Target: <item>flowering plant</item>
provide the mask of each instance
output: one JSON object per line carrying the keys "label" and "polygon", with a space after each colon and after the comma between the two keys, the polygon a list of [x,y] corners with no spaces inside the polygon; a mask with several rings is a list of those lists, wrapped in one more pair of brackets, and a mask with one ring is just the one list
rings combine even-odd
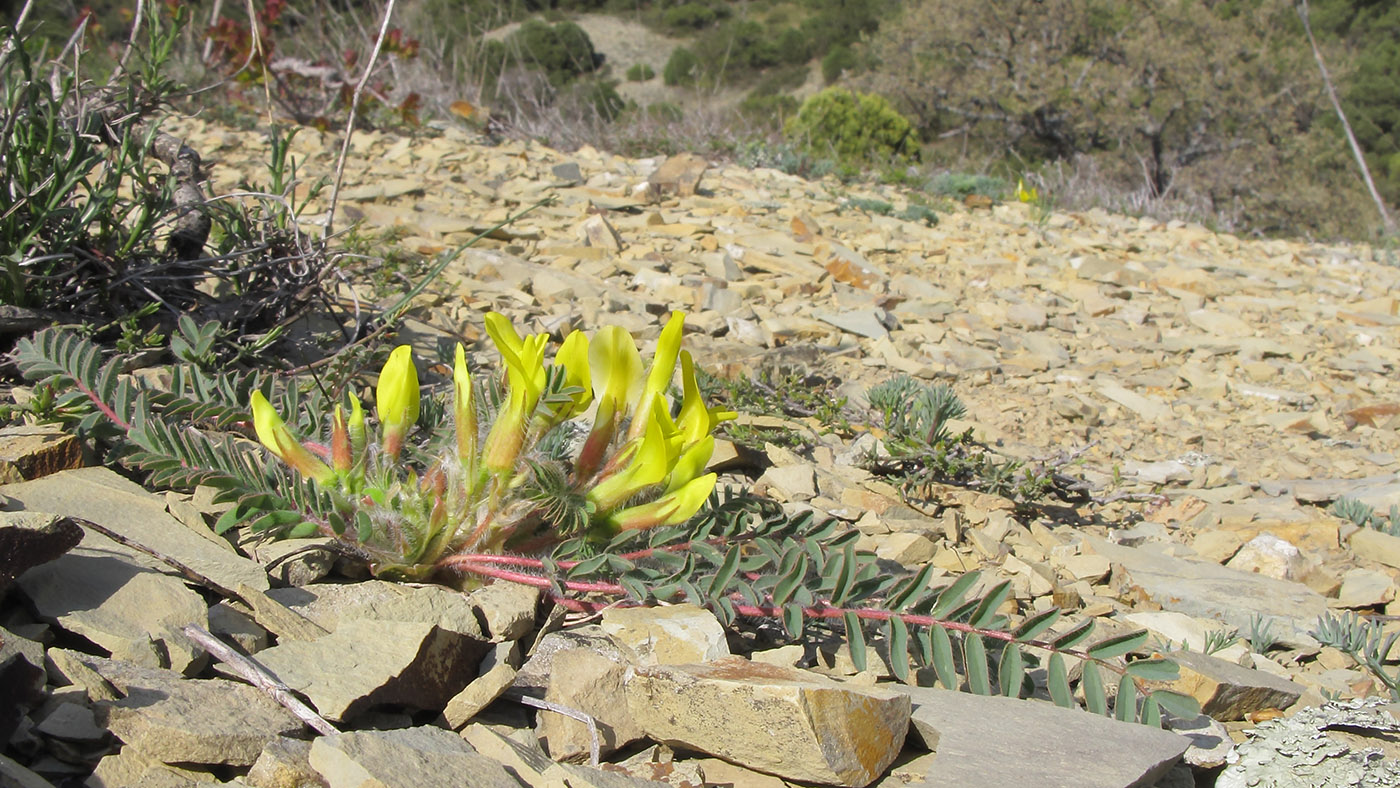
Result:
{"label": "flowering plant", "polygon": [[[292,532],[333,535],[367,556],[376,574],[418,578],[428,575],[449,554],[535,550],[577,535],[603,541],[622,531],[683,523],[695,514],[714,490],[716,474],[704,472],[714,450],[714,428],[736,414],[703,404],[690,354],[680,349],[684,315],[674,311],[662,331],[648,371],[633,338],[619,326],[604,327],[591,339],[579,330],[568,335],[546,364],[547,335],[521,336],[503,314],[486,315],[486,332],[504,361],[504,378],[481,387],[467,369],[464,347],[456,346],[451,403],[454,439],[435,451],[410,448],[407,441],[420,412],[419,382],[409,346],[395,348],[379,375],[375,406],[380,440],[371,442],[362,405],[352,394],[348,416],[338,405],[331,420],[329,446],[297,439],[261,391],[250,397],[257,437],[272,453],[332,498],[337,516],[299,524]],[[677,403],[667,397],[679,362],[682,393]]]}

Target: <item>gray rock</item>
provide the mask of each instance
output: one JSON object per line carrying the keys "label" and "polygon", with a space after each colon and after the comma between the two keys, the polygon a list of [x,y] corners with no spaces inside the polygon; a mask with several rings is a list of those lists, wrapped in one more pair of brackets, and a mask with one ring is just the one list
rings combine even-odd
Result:
{"label": "gray rock", "polygon": [[[101,525],[135,542],[180,562],[226,589],[237,589],[240,583],[264,590],[269,587],[267,575],[258,564],[240,556],[225,541],[211,533],[201,535],[169,514],[163,497],[150,494],[134,483],[103,467],[90,467],[58,473],[38,480],[0,486],[0,493],[11,499],[5,508],[12,510],[40,511],[81,518]],[[87,547],[126,554],[135,552],[89,532],[83,539]],[[141,555],[137,563],[167,569],[145,555]]]}
{"label": "gray rock", "polygon": [[279,737],[266,744],[244,778],[244,782],[255,788],[308,788],[324,784],[319,775],[309,764],[311,741],[283,737]]}
{"label": "gray rock", "polygon": [[[202,666],[204,653],[178,630],[189,623],[207,628],[207,603],[180,579],[149,569],[113,550],[81,546],[58,559],[26,572],[17,583],[40,617],[107,650],[114,658],[128,660],[145,667],[169,668],[183,673]],[[89,533],[84,543],[101,538]],[[117,548],[110,540],[100,540]]]}
{"label": "gray rock", "polygon": [[350,584],[317,584],[305,587],[273,589],[267,592],[267,596],[309,619],[326,631],[334,631],[342,620],[358,619],[382,621],[427,623],[479,640],[486,640],[477,611],[468,596],[451,589],[433,585],[415,586],[373,580]]}
{"label": "gray rock", "polygon": [[888,336],[889,332],[884,323],[885,317],[884,311],[876,308],[868,308],[833,312],[826,310],[817,310],[812,313],[812,317],[836,327],[844,332],[871,339],[878,339]]}
{"label": "gray rock", "polygon": [[149,757],[137,749],[128,747],[102,758],[98,763],[92,775],[84,784],[87,788],[197,788],[201,782],[212,781],[214,776],[210,772],[169,765]]}
{"label": "gray rock", "polygon": [[979,696],[933,688],[899,687],[913,702],[912,721],[914,730],[926,746],[937,753],[923,786],[930,788],[999,788],[1018,785],[1045,788],[1145,788],[1167,773],[1188,748],[1190,742],[1178,735],[1142,725],[1126,723],[1082,711],[1066,709],[1041,701]]}
{"label": "gray rock", "polygon": [[[608,754],[646,735],[630,714],[624,687],[631,666],[586,649],[566,649],[555,654],[544,700],[590,716],[595,720],[601,753]],[[547,710],[537,712],[536,732],[551,758],[557,761],[585,758],[590,753],[592,737],[585,723],[570,716]]]}
{"label": "gray rock", "polygon": [[438,711],[476,675],[479,662],[488,645],[483,642],[429,623],[351,619],[341,621],[334,632],[314,641],[290,641],[259,653],[258,660],[290,688],[304,694],[324,717],[342,721],[382,704],[404,705],[412,709]]}
{"label": "gray rock", "polygon": [[83,530],[71,519],[41,512],[0,512],[0,596],[17,577],[30,568],[51,561],[76,546],[83,538]]}
{"label": "gray rock", "polygon": [[1213,769],[1224,765],[1235,746],[1226,726],[1207,715],[1203,714],[1191,720],[1172,719],[1167,721],[1166,728],[1190,740],[1190,745],[1183,757],[1184,762],[1194,767],[1205,769]]}
{"label": "gray rock", "polygon": [[382,731],[359,731],[319,737],[311,744],[309,763],[325,780],[328,788],[461,788],[464,784],[477,788],[520,788],[520,783],[499,763],[478,753],[458,735],[440,728],[426,726],[414,728]]}
{"label": "gray rock", "polygon": [[1216,564],[1180,559],[1149,550],[1120,546],[1087,534],[1084,541],[1096,552],[1124,568],[1133,584],[1140,587],[1163,608],[1199,617],[1217,619],[1248,632],[1251,618],[1257,614],[1274,620],[1274,632],[1282,644],[1304,646],[1315,645],[1316,641],[1307,633],[1327,607],[1326,599],[1302,584],[1234,570]]}
{"label": "gray rock", "polygon": [[52,783],[4,755],[0,755],[0,786],[7,788],[53,788]]}
{"label": "gray rock", "polygon": [[274,701],[250,685],[220,679],[206,680],[185,679],[174,671],[146,668],[135,664],[55,649],[52,655],[59,672],[83,686],[94,687],[92,677],[77,674],[81,669],[97,675],[116,692],[88,692],[97,699],[97,720],[128,745],[149,759],[170,764],[223,764],[245,766],[253,763],[265,744],[282,735],[301,733],[302,723]]}
{"label": "gray rock", "polygon": [[1229,721],[1244,719],[1248,714],[1270,708],[1284,709],[1296,702],[1304,690],[1303,686],[1262,671],[1252,670],[1212,656],[1193,651],[1177,651],[1169,655],[1180,668],[1179,678],[1171,681],[1146,683],[1155,686],[1173,689],[1193,697],[1200,703],[1202,712],[1218,720]]}
{"label": "gray rock", "polygon": [[1395,717],[1385,709],[1387,701],[1378,697],[1352,701],[1334,701],[1318,707],[1304,709],[1290,717],[1270,720],[1247,732],[1249,740],[1237,746],[1215,784],[1219,788],[1390,788],[1400,784],[1400,760],[1383,755],[1400,731]]}

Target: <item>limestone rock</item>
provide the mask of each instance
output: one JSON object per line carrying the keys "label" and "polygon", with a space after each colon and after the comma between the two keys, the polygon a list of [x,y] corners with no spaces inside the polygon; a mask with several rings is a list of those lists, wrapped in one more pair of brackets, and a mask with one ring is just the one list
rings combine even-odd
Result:
{"label": "limestone rock", "polygon": [[1214,618],[1248,632],[1251,617],[1257,614],[1273,619],[1274,634],[1284,643],[1316,644],[1307,632],[1327,608],[1326,599],[1301,584],[1238,571],[1210,563],[1191,561],[1140,548],[1123,547],[1088,534],[1084,540],[1095,552],[1124,568],[1131,582],[1166,609],[1204,618]]}
{"label": "limestone rock", "polygon": [[1301,581],[1311,567],[1311,562],[1306,559],[1297,546],[1266,532],[1257,536],[1245,543],[1225,565],[1230,568],[1259,574],[1281,580]]}
{"label": "limestone rock", "polygon": [[252,686],[225,680],[176,680],[172,679],[150,681],[148,686],[127,685],[125,698],[99,705],[106,725],[122,741],[151,758],[169,764],[220,764],[248,767],[256,760],[264,745],[276,737],[301,733],[302,723],[266,695]]}
{"label": "limestone rock", "polygon": [[670,195],[683,197],[694,195],[698,190],[701,179],[708,167],[708,162],[701,156],[691,153],[683,153],[668,157],[648,178],[648,182],[658,196]]}
{"label": "limestone rock", "polygon": [[188,623],[207,628],[207,606],[203,599],[180,579],[141,566],[107,550],[80,546],[52,562],[30,569],[17,583],[32,603],[40,617],[101,646],[115,658],[154,668],[168,667],[181,673],[200,666],[204,653],[179,631]]}
{"label": "limestone rock", "polygon": [[710,611],[692,604],[687,603],[660,607],[610,608],[604,611],[599,622],[602,630],[616,641],[632,648],[642,665],[691,663],[712,661],[730,655],[724,628]]}
{"label": "limestone rock", "polygon": [[312,742],[309,757],[310,764],[324,779],[328,788],[460,788],[466,779],[475,788],[520,788],[520,783],[500,764],[474,751],[471,745],[452,732],[429,726],[381,731],[358,731],[319,737]]}
{"label": "limestone rock", "polygon": [[62,471],[82,467],[82,447],[76,436],[53,426],[16,425],[0,428],[0,482],[16,482],[35,479]]}
{"label": "limestone rock", "polygon": [[1292,705],[1304,691],[1303,686],[1261,671],[1251,670],[1215,657],[1191,651],[1178,651],[1168,655],[1180,667],[1180,676],[1177,680],[1152,683],[1156,686],[1173,689],[1193,697],[1200,703],[1202,712],[1217,720],[1228,721],[1244,719],[1248,714],[1270,708],[1284,709]]}
{"label": "limestone rock", "polygon": [[483,642],[429,623],[352,619],[341,621],[334,632],[317,640],[285,642],[258,654],[259,661],[289,687],[305,695],[321,715],[334,720],[345,720],[378,705],[395,704],[414,709],[438,711],[475,676],[480,659],[487,647]]}
{"label": "limestone rock", "polygon": [[[88,467],[63,472],[32,481],[0,486],[0,493],[12,500],[5,508],[47,512],[85,519],[106,527],[137,543],[177,560],[225,588],[236,590],[241,583],[265,591],[269,586],[267,575],[258,564],[238,555],[227,542],[209,532],[201,534],[170,515],[163,497],[150,494],[134,483],[103,467]],[[130,555],[137,564],[168,572],[167,567],[144,555],[90,532],[84,536],[83,546],[113,554]]]}
{"label": "limestone rock", "polygon": [[[631,716],[624,685],[631,666],[586,649],[566,649],[555,654],[545,701],[590,715],[596,722],[601,753],[606,754],[642,737],[645,733]],[[551,758],[558,761],[588,757],[591,737],[585,722],[548,710],[540,710],[536,716],[536,730]]]}
{"label": "limestone rock", "polygon": [[908,725],[909,699],[894,690],[871,687],[856,688],[814,674],[732,657],[704,665],[640,667],[626,685],[627,703],[639,727],[655,740],[712,754],[747,767],[789,779],[847,786],[866,786],[879,777],[898,755]]}
{"label": "limestone rock", "polygon": [[1142,725],[1121,722],[1079,710],[1065,709],[1044,701],[982,696],[933,688],[900,687],[913,701],[912,721],[915,733],[927,748],[937,753],[922,785],[931,788],[999,788],[1003,786],[1059,786],[1081,788],[1124,788],[1128,786],[1149,786],[1170,770],[1190,745],[1184,737]]}
{"label": "limestone rock", "polygon": [[320,776],[309,764],[311,741],[284,737],[279,737],[267,743],[243,779],[252,788],[286,788],[290,786],[297,788],[323,785]]}
{"label": "limestone rock", "polygon": [[1361,528],[1352,535],[1349,541],[1350,548],[1358,557],[1377,562],[1393,568],[1400,568],[1400,538],[1371,528]]}
{"label": "limestone rock", "polygon": [[267,592],[267,596],[309,619],[326,631],[334,631],[343,620],[359,620],[429,623],[477,640],[484,640],[488,637],[482,630],[476,607],[467,595],[441,586],[412,586],[377,580],[349,584],[318,584],[306,587],[273,589]]}

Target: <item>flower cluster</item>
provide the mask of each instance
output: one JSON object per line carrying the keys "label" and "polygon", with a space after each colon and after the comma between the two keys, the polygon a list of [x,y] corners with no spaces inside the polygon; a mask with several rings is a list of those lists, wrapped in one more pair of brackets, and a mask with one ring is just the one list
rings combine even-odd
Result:
{"label": "flower cluster", "polygon": [[[395,348],[380,373],[375,401],[380,440],[370,442],[362,405],[352,394],[348,416],[339,405],[332,416],[329,446],[298,441],[261,392],[251,397],[257,438],[286,464],[335,496],[343,521],[369,524],[349,534],[327,522],[321,530],[355,543],[370,556],[375,570],[422,577],[446,554],[528,549],[573,535],[580,527],[601,540],[625,530],[683,523],[698,511],[715,487],[716,475],[704,472],[714,450],[714,428],[735,414],[703,404],[690,354],[680,349],[684,315],[675,311],[663,329],[648,370],[631,335],[619,326],[604,327],[591,338],[577,330],[567,336],[546,364],[547,334],[521,336],[506,317],[492,312],[485,317],[486,332],[503,359],[504,373],[497,396],[483,397],[467,367],[464,347],[456,346],[451,401],[455,440],[423,464],[404,460],[406,441],[420,414],[419,382],[409,346]],[[562,429],[578,433],[578,445],[562,456],[542,450],[547,438]],[[667,397],[679,363],[681,392],[678,404]]]}

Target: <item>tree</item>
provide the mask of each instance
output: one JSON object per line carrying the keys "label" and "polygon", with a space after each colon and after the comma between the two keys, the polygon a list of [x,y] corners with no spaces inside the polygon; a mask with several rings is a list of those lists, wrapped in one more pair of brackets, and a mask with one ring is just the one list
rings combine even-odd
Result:
{"label": "tree", "polygon": [[[1138,171],[1145,194],[1154,199],[1189,187],[1214,206],[1255,205],[1292,185],[1278,179],[1291,168],[1312,167],[1318,149],[1308,139],[1331,114],[1299,23],[1288,0],[1260,0],[1229,5],[1202,0],[1019,0],[974,4],[948,0],[922,0],[909,6],[900,21],[883,25],[870,46],[878,65],[861,83],[893,98],[930,138],[958,129],[993,155],[1011,151],[1030,161],[1062,160],[1086,154],[1115,163],[1119,172]],[[1335,171],[1322,178],[1328,192],[1355,188]],[[1267,217],[1265,224],[1280,229],[1300,216]],[[1225,161],[1238,168],[1231,173],[1217,170]]]}

